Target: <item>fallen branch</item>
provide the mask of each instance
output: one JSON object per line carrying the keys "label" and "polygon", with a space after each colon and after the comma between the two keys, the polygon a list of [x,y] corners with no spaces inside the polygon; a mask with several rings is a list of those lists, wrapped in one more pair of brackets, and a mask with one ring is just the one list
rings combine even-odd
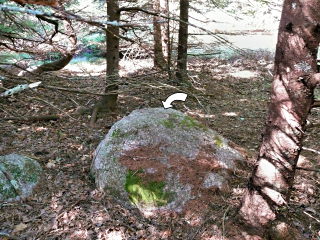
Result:
{"label": "fallen branch", "polygon": [[311,218],[315,220],[319,223],[320,223],[320,220],[313,216],[309,213],[308,213],[305,211],[302,212]]}
{"label": "fallen branch", "polygon": [[[108,94],[100,93],[96,93],[84,90],[74,89],[60,87],[48,85],[44,85],[41,81],[37,82],[31,82],[26,78],[22,76],[21,77],[11,76],[9,76],[11,77],[6,79],[22,79],[29,82],[29,84],[26,84],[18,85],[15,87],[11,89],[9,89],[4,92],[0,94],[0,97],[6,97],[14,94],[24,90],[36,87],[42,88],[46,89],[63,91],[81,94],[93,95],[100,96],[105,96]],[[7,78],[1,78],[4,80]],[[38,85],[42,84],[41,85],[41,86]]]}
{"label": "fallen branch", "polygon": [[310,148],[304,147],[302,147],[302,150],[308,151],[314,153],[319,154],[320,156],[320,151],[315,150]]}
{"label": "fallen branch", "polygon": [[308,121],[306,126],[307,128],[311,128],[320,127],[320,123],[312,123]]}
{"label": "fallen branch", "polygon": [[29,89],[38,87],[42,82],[40,81],[38,82],[36,82],[28,84],[17,85],[16,87],[9,89],[4,92],[0,94],[0,97],[5,97],[10,96],[19,92]]}
{"label": "fallen branch", "polygon": [[316,108],[320,107],[320,100],[315,100],[312,106],[312,108]]}
{"label": "fallen branch", "polygon": [[46,85],[44,85],[40,87],[43,88],[52,90],[56,90],[69,92],[81,94],[93,95],[100,96],[107,96],[107,94],[100,93],[96,93],[84,90],[72,89],[59,87]]}
{"label": "fallen branch", "polygon": [[297,170],[311,171],[316,172],[320,172],[320,170],[319,169],[309,168],[300,167],[296,167]]}
{"label": "fallen branch", "polygon": [[38,115],[40,116],[35,116],[17,117],[13,117],[1,118],[1,120],[6,121],[10,121],[8,120],[15,121],[27,122],[44,121],[51,121],[51,120],[55,121],[61,118],[57,115]]}

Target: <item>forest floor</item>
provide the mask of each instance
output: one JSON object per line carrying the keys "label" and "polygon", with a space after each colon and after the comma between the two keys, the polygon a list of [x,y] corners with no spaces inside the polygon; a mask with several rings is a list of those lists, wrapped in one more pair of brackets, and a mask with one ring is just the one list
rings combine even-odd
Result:
{"label": "forest floor", "polygon": [[[83,110],[93,105],[99,97],[91,95],[42,88],[26,91],[6,99],[0,99],[0,154],[18,153],[37,159],[44,169],[44,176],[34,195],[20,202],[8,202],[0,203],[0,237],[8,234],[17,239],[186,239],[228,239],[228,227],[224,224],[235,215],[257,154],[265,119],[272,76],[272,58],[251,55],[246,57],[240,56],[230,60],[204,59],[192,58],[189,63],[189,74],[193,89],[188,88],[172,86],[166,73],[150,68],[144,69],[128,74],[123,78],[120,90],[118,110],[112,114],[99,117],[95,127],[89,127],[90,113]],[[144,218],[135,209],[127,210],[110,197],[96,190],[89,173],[94,150],[107,133],[112,124],[135,109],[147,107],[162,107],[161,101],[165,100],[169,95],[178,91],[188,93],[187,101],[174,103],[174,107],[196,118],[245,150],[248,156],[248,170],[236,173],[233,189],[229,194],[217,193],[217,200],[211,204],[206,220],[199,225],[193,224],[177,214],[164,217]],[[288,217],[291,221],[292,226],[300,231],[306,239],[320,239],[320,174],[316,171],[298,170],[291,202],[288,208]],[[85,90],[93,92],[103,92],[105,77],[105,71],[97,72],[98,67],[87,68],[83,65],[74,69],[69,68],[58,73],[42,76],[45,85]],[[303,150],[300,167],[319,169],[320,154]],[[320,131],[316,128],[310,128],[307,132],[304,146],[311,149],[320,149]],[[25,121],[28,116],[54,115],[61,117],[55,121]],[[320,110],[313,110],[310,118],[311,122],[320,122]],[[130,63],[122,63],[125,74],[125,65]],[[17,85],[14,81],[11,86]]]}

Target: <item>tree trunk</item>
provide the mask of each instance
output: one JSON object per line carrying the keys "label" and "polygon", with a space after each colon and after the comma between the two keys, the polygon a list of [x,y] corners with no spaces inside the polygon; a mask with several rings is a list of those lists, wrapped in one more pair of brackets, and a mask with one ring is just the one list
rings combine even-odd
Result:
{"label": "tree trunk", "polygon": [[168,17],[166,23],[162,29],[162,41],[163,52],[166,60],[167,66],[167,70],[169,79],[173,79],[172,75],[173,75],[171,70],[172,64],[171,65],[172,54],[172,50],[171,45],[172,47],[170,36],[170,17],[169,0],[160,0],[160,7],[163,14]]}
{"label": "tree trunk", "polygon": [[[163,20],[167,21],[166,22],[161,29],[162,40],[162,44],[163,52],[165,59],[168,59],[169,50],[169,46],[170,30],[170,19],[161,19]],[[169,0],[160,0],[160,12],[164,15],[168,17],[169,17]]]}
{"label": "tree trunk", "polygon": [[177,68],[176,76],[179,81],[179,82],[186,81],[187,79],[187,53],[188,33],[188,16],[189,4],[189,0],[180,0],[180,21],[181,19],[179,26],[178,47]]}
{"label": "tree trunk", "polygon": [[[106,81],[107,87],[106,85],[105,93],[109,93],[110,91],[114,91],[118,90],[118,84],[115,84],[119,77],[119,26],[114,26],[108,25],[107,30],[107,77]],[[118,0],[107,0],[107,13],[109,17],[109,21],[115,21],[119,22],[120,18],[120,13],[118,12],[119,4]],[[118,93],[114,94],[110,94],[109,96],[106,96],[106,104],[111,110],[115,109],[117,100]]]}
{"label": "tree trunk", "polygon": [[[106,112],[110,111],[114,111],[116,108],[118,94],[113,92],[118,90],[118,86],[117,81],[119,77],[119,26],[114,26],[108,25],[106,33],[107,42],[106,40],[107,50],[107,68],[106,85],[105,92],[107,95],[102,97],[100,101],[95,105],[90,122],[91,127],[95,123],[98,112],[102,111]],[[115,21],[119,22],[120,19],[119,4],[118,0],[107,0],[107,13],[109,17],[109,21]]]}
{"label": "tree trunk", "polygon": [[[154,30],[153,34],[154,38],[154,66],[160,68],[165,68],[165,64],[166,65],[164,56],[162,42],[163,44],[162,37],[162,29],[160,21],[162,18],[158,16],[154,16],[153,19],[153,26]],[[160,2],[160,0],[154,0],[153,5],[154,12],[161,13]]]}
{"label": "tree trunk", "polygon": [[247,191],[242,203],[240,214],[247,224],[252,228],[260,231],[266,229],[268,224],[277,218],[279,208],[286,205],[289,199],[299,155],[302,148],[302,142],[305,130],[306,121],[314,101],[313,95],[314,89],[319,82],[320,77],[317,73],[316,57],[320,38],[320,0],[285,0],[283,7],[278,36],[275,59],[274,76],[271,94],[271,100],[262,142],[256,166],[250,179]]}

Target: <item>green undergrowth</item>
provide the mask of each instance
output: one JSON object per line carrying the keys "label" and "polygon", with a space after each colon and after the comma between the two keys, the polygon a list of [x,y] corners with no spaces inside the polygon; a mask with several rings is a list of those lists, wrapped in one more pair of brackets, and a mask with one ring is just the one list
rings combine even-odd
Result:
{"label": "green undergrowth", "polygon": [[161,206],[165,205],[170,202],[172,194],[168,192],[164,191],[165,182],[152,181],[147,183],[144,183],[138,174],[142,172],[142,170],[138,171],[132,171],[130,169],[126,177],[125,190],[129,193],[129,197],[131,202],[136,205],[157,206]]}

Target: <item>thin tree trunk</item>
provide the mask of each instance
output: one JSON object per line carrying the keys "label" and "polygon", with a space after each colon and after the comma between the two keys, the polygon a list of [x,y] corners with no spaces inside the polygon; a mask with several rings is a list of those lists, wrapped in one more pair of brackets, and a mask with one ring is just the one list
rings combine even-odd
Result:
{"label": "thin tree trunk", "polygon": [[[162,40],[162,44],[163,52],[165,59],[168,59],[169,45],[168,47],[170,34],[169,32],[170,28],[170,19],[166,19],[166,21],[166,23],[161,26],[163,26],[161,29]],[[160,0],[160,12],[164,15],[168,17],[169,11],[169,1],[167,0]],[[165,20],[165,19],[161,19],[164,20]]]}
{"label": "thin tree trunk", "polygon": [[171,59],[172,53],[171,49],[170,32],[170,17],[169,0],[160,0],[160,8],[161,8],[164,15],[168,17],[166,23],[162,29],[162,38],[163,44],[162,42],[163,52],[166,60],[167,66],[167,70],[169,79],[172,79],[171,64]]}
{"label": "thin tree trunk", "polygon": [[302,142],[304,135],[307,118],[314,102],[313,95],[314,89],[319,82],[319,74],[316,74],[317,70],[316,58],[320,37],[320,1],[316,0],[285,0],[284,2],[280,24],[275,59],[275,65],[271,96],[271,101],[262,142],[256,166],[250,179],[247,192],[243,200],[242,206],[240,210],[240,214],[247,224],[255,229],[266,229],[267,225],[278,217],[277,213],[279,209],[288,203],[293,182],[298,158],[302,147]]}
{"label": "thin tree trunk", "polygon": [[[154,66],[156,67],[163,68],[161,69],[165,68],[165,64],[166,65],[163,51],[162,40],[162,29],[160,21],[163,19],[157,16],[154,16],[153,19],[154,34],[153,32],[154,40]],[[154,0],[153,5],[154,12],[161,13],[160,2],[160,0]]]}
{"label": "thin tree trunk", "polygon": [[[118,90],[118,84],[114,83],[118,80],[119,76],[119,26],[112,26],[108,25],[107,30],[107,77],[106,81],[107,87],[106,85],[105,93],[112,91]],[[115,21],[119,22],[120,18],[120,13],[118,12],[119,4],[118,0],[107,0],[107,12],[110,21]],[[115,109],[116,105],[117,99],[118,94],[111,94],[106,97],[106,101],[107,105],[111,110]]]}
{"label": "thin tree trunk", "polygon": [[[118,93],[109,93],[118,90],[118,86],[117,81],[119,77],[119,26],[114,26],[108,25],[106,33],[107,42],[106,40],[107,48],[107,68],[106,85],[105,92],[107,95],[102,97],[100,101],[95,105],[90,122],[90,125],[93,126],[96,120],[98,112],[102,111],[106,112],[110,111],[114,111],[116,109]],[[119,4],[118,0],[107,0],[107,13],[109,17],[109,21],[115,21],[119,22],[120,19]]]}
{"label": "thin tree trunk", "polygon": [[187,25],[188,20],[189,0],[180,0],[180,21],[181,19],[179,26],[178,47],[177,68],[176,76],[177,78],[180,82],[188,80],[187,79],[187,54],[188,34],[188,23]]}

